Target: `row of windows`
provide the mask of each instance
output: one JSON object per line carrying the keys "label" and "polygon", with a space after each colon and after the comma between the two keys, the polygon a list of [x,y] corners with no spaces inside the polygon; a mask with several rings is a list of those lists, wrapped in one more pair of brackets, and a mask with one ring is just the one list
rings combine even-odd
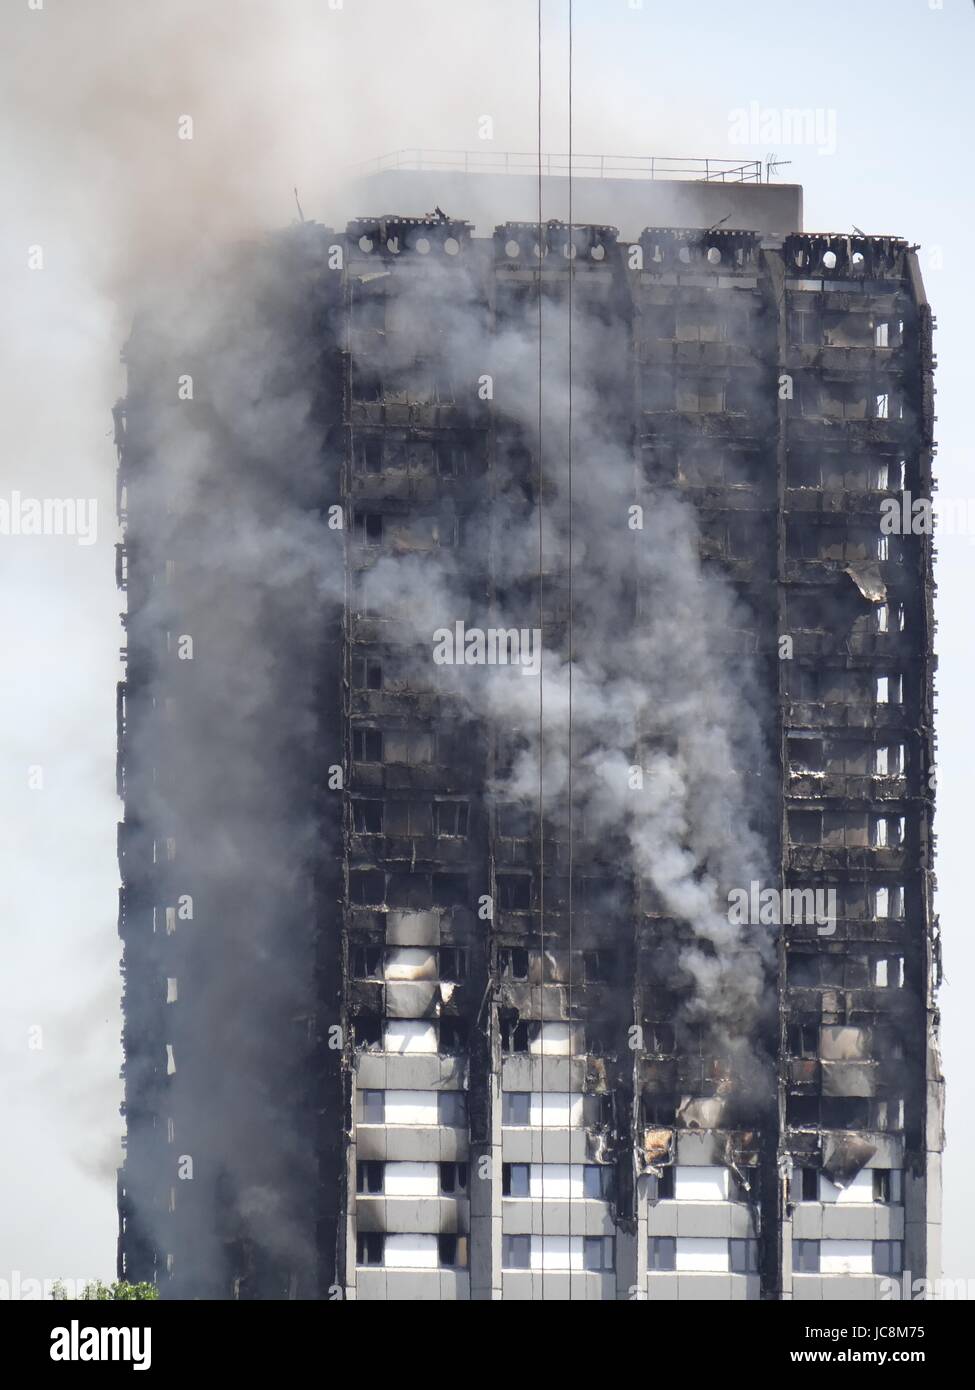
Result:
{"label": "row of windows", "polygon": [[[901,1097],[887,1098],[844,1096],[828,1096],[813,1092],[788,1095],[786,1101],[786,1124],[794,1129],[859,1130],[899,1134],[904,1128],[904,1101]],[[642,1120],[649,1127],[673,1127],[681,1097],[675,1093],[646,1093],[642,1099]]]}
{"label": "row of windows", "polygon": [[844,915],[853,918],[863,915],[862,908],[866,907],[868,917],[878,920],[900,920],[904,918],[905,904],[904,889],[902,885],[890,884],[867,889],[865,895],[850,885],[844,885],[838,896]]}
{"label": "row of windows", "polygon": [[904,1129],[904,1103],[902,1098],[883,1099],[846,1096],[813,1095],[788,1095],[786,1103],[786,1122],[790,1127],[835,1130],[868,1130],[880,1132],[899,1133]]}
{"label": "row of windows", "polygon": [[[454,872],[429,873],[386,873],[380,870],[352,870],[349,877],[350,901],[356,905],[401,908],[470,904],[471,886],[467,875]],[[906,898],[902,884],[860,882],[829,885],[836,895],[836,917],[844,919],[871,921],[903,920]],[[602,880],[575,880],[574,907],[618,914],[627,883],[623,878],[614,885]],[[541,981],[542,971],[538,952],[530,948],[512,947],[499,950],[499,966],[505,978]],[[528,872],[496,875],[498,907],[527,909],[532,900],[534,876]],[[617,960],[613,952],[602,948],[581,954],[587,958],[573,963],[573,978],[593,982],[613,978]],[[545,876],[547,903],[568,901],[568,880]],[[544,967],[544,979],[549,982],[568,979],[568,964],[557,969],[547,960]],[[651,887],[644,885],[648,905],[654,901]],[[790,889],[791,893],[810,893],[813,889]],[[797,917],[802,908],[797,898],[794,905]]]}
{"label": "row of windows", "polygon": [[357,1093],[358,1122],[365,1125],[387,1125],[392,1126],[466,1128],[468,1121],[467,1094],[463,1091],[448,1090],[440,1091],[359,1089]]}
{"label": "row of windows", "polygon": [[[903,563],[908,554],[906,539],[847,525],[811,525],[792,520],[787,524],[786,555],[792,560],[844,560],[848,563],[863,563],[873,559]],[[421,549],[452,548],[461,542],[459,517],[440,516],[384,517],[379,512],[357,512],[353,522],[353,537],[365,546],[380,546],[388,539]],[[750,516],[738,516],[711,523],[702,529],[701,543],[703,555],[730,555],[746,560],[755,558],[760,550],[772,554],[773,532]],[[369,594],[369,570],[356,570],[353,591],[353,609],[364,616],[381,617]]]}
{"label": "row of windows", "polygon": [[[879,675],[868,669],[852,670],[792,662],[785,671],[790,696],[799,700],[842,703],[865,702],[900,705],[903,701],[903,674],[889,671]],[[438,751],[446,762],[436,734],[429,730],[381,730],[358,727],[353,730],[353,757],[358,761],[420,763],[435,762]],[[795,630],[835,630],[836,614],[817,595],[797,594],[788,598],[788,627]],[[534,834],[535,818],[532,808],[522,803],[508,803],[498,807],[498,835],[524,840]],[[868,615],[874,631],[880,634],[906,630],[903,604],[881,604]],[[380,689],[384,675],[380,658],[357,658],[352,675],[357,689]],[[577,824],[585,826],[585,808],[577,813]],[[433,668],[431,679],[447,668]],[[456,734],[447,735],[456,741]]]}
{"label": "row of windows", "polygon": [[391,1162],[367,1160],[357,1162],[356,1177],[356,1194],[414,1197],[458,1196],[468,1191],[468,1164],[455,1162],[432,1163],[416,1162]]}
{"label": "row of windows", "polygon": [[585,951],[543,951],[517,947],[503,947],[498,949],[498,965],[502,978],[514,980],[531,980],[535,982],[560,982],[568,980],[570,973],[578,980],[587,983],[612,980],[616,964],[616,953],[603,948]]}
{"label": "row of windows", "polygon": [[574,1128],[589,1124],[605,1123],[611,1119],[612,1097],[605,1094],[587,1094],[549,1091],[539,1092],[502,1091],[502,1124],[507,1127],[563,1127]]}
{"label": "row of windows", "polygon": [[459,981],[466,978],[468,967],[468,951],[464,948],[451,947],[429,948],[384,948],[378,945],[353,945],[349,951],[349,970],[353,978],[378,978],[392,981],[403,980],[434,980]]}
{"label": "row of windows", "polygon": [[[386,1090],[360,1089],[357,1093],[357,1119],[360,1124],[459,1127],[467,1126],[467,1094],[462,1091]],[[585,1124],[606,1122],[610,1117],[611,1097],[604,1095],[558,1092],[536,1092],[504,1091],[502,1095],[502,1124],[508,1127],[580,1127]]]}
{"label": "row of windows", "polygon": [[[543,1200],[612,1200],[615,1187],[615,1169],[610,1165],[502,1164],[502,1196]],[[468,1164],[367,1160],[357,1162],[356,1193],[368,1195],[405,1196],[457,1196],[468,1189]],[[841,1188],[817,1168],[795,1168],[790,1189],[793,1202],[841,1205],[901,1205],[903,1201],[903,1175],[901,1169],[863,1169]],[[659,1177],[650,1179],[649,1195],[652,1201],[715,1202],[740,1200],[740,1194],[727,1167],[670,1165],[663,1169]],[[366,1092],[366,1096],[383,1096],[382,1092]]]}
{"label": "row of windows", "polygon": [[[455,547],[460,541],[460,520],[457,516],[401,514],[386,516],[378,512],[359,510],[354,514],[352,535],[357,542],[370,547],[381,547],[386,539],[420,547]],[[355,576],[358,581],[367,571],[356,571]],[[361,606],[357,597],[355,607]]]}
{"label": "row of windows", "polygon": [[388,904],[392,908],[421,910],[432,907],[472,906],[472,898],[469,877],[466,873],[387,873],[377,870],[354,870],[349,872],[349,900],[351,904],[363,906]]}
{"label": "row of windows", "polygon": [[[612,1201],[615,1189],[615,1169],[610,1165],[502,1164],[502,1196],[514,1199]],[[421,1162],[366,1160],[357,1162],[356,1187],[357,1194],[418,1197],[457,1196],[468,1191],[468,1164],[455,1162]],[[900,1169],[863,1169],[842,1187],[832,1182],[820,1169],[798,1167],[793,1174],[791,1196],[795,1202],[841,1205],[903,1204],[903,1175]],[[742,1199],[729,1170],[722,1166],[665,1166],[659,1177],[650,1179],[651,1201],[720,1202]],[[363,1108],[372,1112],[376,1103],[370,1100]],[[366,1097],[382,1096],[383,1092],[365,1092]]]}
{"label": "row of windows", "polygon": [[535,1093],[511,1091],[503,1091],[502,1096],[502,1124],[511,1127],[577,1127],[583,1124],[583,1098],[582,1094],[560,1093]]}
{"label": "row of windows", "polygon": [[[397,1055],[436,1054],[453,1054],[465,1049],[469,1040],[469,1025],[466,1019],[447,1017],[435,1019],[385,1019],[370,1011],[361,1011],[354,1020],[355,1043],[359,1047],[381,1048],[384,1052]],[[601,1054],[609,1051],[607,1034],[594,1028],[587,1028],[580,1024],[501,1021],[502,1051],[512,1055],[523,1055],[578,1057],[591,1053]]]}
{"label": "row of windows", "polygon": [[645,473],[649,481],[654,481],[660,476],[671,478],[676,474],[677,480],[690,486],[704,486],[755,487],[765,480],[772,481],[775,477],[775,459],[760,452],[737,448],[724,448],[698,444],[670,450],[659,446],[644,453]]}
{"label": "row of windows", "polygon": [[[354,826],[359,833],[430,834],[441,836],[467,836],[470,819],[470,804],[463,800],[440,800],[432,802],[361,800],[353,802]],[[435,734],[425,731],[394,731],[358,726],[352,730],[353,759],[357,762],[421,765],[434,762],[441,751],[445,757],[449,750],[440,748]],[[527,805],[512,802],[495,805],[495,831],[499,837],[528,840],[533,834],[538,819]],[[379,689],[382,682],[382,662],[373,658],[361,660],[364,678],[367,663],[377,684],[369,687]],[[581,836],[585,829],[580,816],[573,828]]]}
{"label": "row of windows", "polygon": [[[355,905],[382,905],[410,909],[472,905],[472,896],[469,876],[465,873],[448,872],[420,873],[385,873],[380,870],[352,870],[349,875],[349,901]],[[529,873],[496,874],[495,883],[495,906],[505,911],[529,911],[532,906],[533,876]],[[576,907],[593,907],[606,900],[602,881],[589,880],[589,887],[584,879],[578,884],[575,899]]]}
{"label": "row of windows", "polygon": [[[349,871],[349,900],[352,905],[413,909],[436,907],[472,906],[473,896],[469,874],[454,872],[389,872],[374,869]],[[904,894],[902,885],[839,885],[836,890],[837,916],[868,920],[901,920],[904,915]],[[497,873],[495,906],[505,911],[529,911],[533,903],[534,877],[533,873]],[[606,911],[620,908],[621,885],[598,880],[577,881],[573,898],[576,910]],[[499,950],[499,966],[504,978],[538,980],[537,953],[525,948],[506,947]],[[614,978],[614,954],[601,949],[584,953],[578,968],[573,968],[574,978],[591,983]],[[548,881],[547,902],[568,901],[567,880]],[[557,979],[550,967],[545,970],[545,980]],[[566,979],[569,971],[565,969],[558,978]]]}
{"label": "row of windows", "polygon": [[802,1240],[792,1241],[792,1265],[794,1274],[831,1274],[893,1276],[899,1275],[903,1268],[903,1242],[895,1240],[861,1241],[845,1240]]}
{"label": "row of windows", "polygon": [[[357,978],[462,980],[466,978],[468,969],[468,950],[457,947],[423,948],[385,948],[381,945],[351,945],[349,955],[350,973]],[[517,947],[501,947],[498,952],[498,965],[501,978],[511,980],[545,982],[563,982],[572,978],[581,983],[597,983],[612,980],[616,960],[615,953],[602,949],[573,952],[544,952]]]}
{"label": "row of windows", "polygon": [[[465,1050],[469,1041],[469,1024],[466,1019],[447,1016],[436,1019],[407,1019],[385,1018],[371,1010],[361,1010],[354,1018],[355,1046],[377,1050],[393,1055],[441,1054],[450,1056]],[[509,1056],[572,1057],[607,1054],[613,1051],[611,1024],[542,1024],[537,1022],[501,1019],[501,1050]],[[815,1023],[794,1022],[788,1025],[787,1044],[791,1057],[813,1061],[822,1057],[819,1026]],[[667,1056],[676,1054],[675,1038],[660,1028],[644,1039],[642,1050],[655,1055]],[[903,1057],[902,1045],[897,1039],[884,1041],[884,1056],[892,1061]],[[886,974],[876,987],[903,987],[903,974],[892,978]],[[835,1104],[844,1106],[849,1098],[833,1097]],[[682,1048],[680,1055],[688,1057],[694,1054]],[[844,1060],[826,1055],[827,1062]],[[837,1122],[826,1127],[843,1127]]]}
{"label": "row of windows", "polygon": [[[754,344],[755,309],[748,305],[715,309],[705,305],[648,304],[644,307],[639,322],[640,335],[646,340],[689,342],[737,342],[750,347]],[[886,349],[901,345],[903,320],[876,318],[874,314],[838,311],[792,311],[788,314],[788,341],[794,345],[857,347]]]}
{"label": "row of windows", "polygon": [[376,475],[386,472],[414,472],[424,474],[436,473],[441,478],[463,477],[468,471],[469,451],[465,446],[448,442],[426,443],[395,440],[386,435],[359,435],[353,446],[353,461],[356,472],[365,475]]}
{"label": "row of windows", "polygon": [[821,489],[829,491],[857,492],[861,491],[898,492],[903,490],[906,470],[906,459],[864,459],[846,454],[826,451],[810,453],[796,451],[789,454],[786,465],[786,481],[788,487]]}
{"label": "row of windows", "polygon": [[451,1017],[432,1019],[386,1019],[371,1011],[362,1011],[354,1018],[354,1037],[356,1047],[377,1050],[393,1055],[455,1055],[466,1050],[469,1042],[470,1026],[466,1019]]}
{"label": "row of windows", "polygon": [[680,373],[651,367],[644,370],[642,385],[642,409],[647,412],[718,413],[743,414],[768,406],[775,397],[766,381],[756,373],[737,371],[729,379],[692,373]]}
{"label": "row of windows", "polygon": [[503,1163],[502,1168],[502,1195],[507,1198],[525,1198],[537,1200],[591,1200],[612,1201],[615,1190],[615,1168],[604,1165],[580,1165]]}
{"label": "row of windows", "polygon": [[611,1050],[609,1038],[609,1025],[600,1026],[578,1022],[542,1022],[518,1019],[514,1020],[502,1017],[500,1027],[502,1052],[514,1055],[571,1056],[579,1057],[588,1054],[602,1054]]}
{"label": "row of windows", "polygon": [[[448,665],[438,665],[432,661],[427,665],[422,682],[416,668],[395,655],[387,654],[354,655],[351,665],[352,689],[356,691],[377,691],[391,687],[408,685],[412,692],[422,689],[429,691],[443,689],[449,693],[456,690],[456,670]],[[385,616],[377,611],[371,615],[372,600],[364,597],[362,591],[368,581],[363,577],[358,583],[355,609],[362,616]],[[369,570],[357,572],[361,576],[369,575]]]}
{"label": "row of windows", "polygon": [[903,563],[909,554],[906,539],[862,527],[847,525],[813,525],[797,520],[788,520],[786,526],[786,554],[788,558],[801,560],[863,562],[873,559]]}
{"label": "row of windows", "polygon": [[354,727],[352,731],[352,753],[354,761],[373,763],[387,762],[414,765],[432,762],[434,757],[434,739],[431,733],[424,731],[403,731],[392,734],[376,728]]}
{"label": "row of windows", "polygon": [[[469,802],[454,799],[431,802],[399,802],[362,799],[352,804],[362,808],[361,833],[430,834],[431,819],[438,835],[466,835],[469,824]],[[456,745],[458,735],[419,730],[393,730],[356,726],[352,732],[353,759],[357,762],[396,764],[415,766],[452,761],[453,748],[446,746],[446,738]],[[505,839],[528,840],[537,832],[538,819],[532,809],[523,803],[505,802],[494,806],[496,835]],[[588,878],[577,880],[576,891],[589,899],[612,892],[613,880]],[[593,833],[587,825],[584,808],[580,808],[573,816],[573,836],[579,840]],[[546,838],[566,841],[568,827],[546,823]],[[401,829],[403,822],[389,818],[409,815],[408,830]],[[395,809],[417,805],[416,820],[411,811]]]}
{"label": "row of windows", "polygon": [[[471,808],[466,801],[436,801],[357,799],[351,802],[353,827],[356,834],[414,837],[467,838]],[[794,809],[789,811],[789,838],[792,843],[883,848],[900,846],[904,841],[905,817],[894,813],[872,814],[858,811],[813,809]],[[529,881],[526,875],[498,875],[500,906],[515,909],[529,906]],[[356,746],[368,748],[368,735],[374,731],[357,731]],[[878,762],[886,768],[890,766],[886,748],[876,750]]]}
{"label": "row of windows", "polygon": [[803,953],[798,951],[790,951],[787,958],[787,981],[791,988],[815,988],[822,987],[844,989],[885,988],[902,988],[904,984],[904,957],[899,954],[868,955],[864,954],[843,954],[832,952]]}
{"label": "row of windows", "polygon": [[903,320],[880,318],[869,312],[848,312],[837,310],[820,312],[791,310],[788,316],[789,341],[793,344],[832,347],[860,347],[885,349],[900,346],[903,333]]}
{"label": "row of windows", "polygon": [[[803,585],[802,589],[788,590],[786,594],[787,629],[791,631],[821,631],[834,635],[838,616],[836,591]],[[906,631],[906,611],[902,602],[874,604],[869,612],[854,621],[851,628],[863,635],[873,632],[880,635]],[[836,671],[829,668],[815,667],[823,673],[824,690],[832,678],[841,682],[844,675],[851,677],[851,686],[858,693],[850,696],[839,694],[825,697],[834,699],[849,698],[866,699],[877,692],[869,673]],[[851,627],[848,616],[845,625]],[[796,670],[805,669],[797,665]]]}
{"label": "row of windows", "polygon": [[[817,731],[790,731],[787,741],[792,774],[827,773],[867,776],[901,776],[906,769],[906,751],[903,741],[877,743],[873,740],[829,737]],[[355,827],[365,833],[381,833],[385,825],[387,833],[430,833],[431,815],[438,835],[467,834],[467,802],[453,800],[430,803],[387,802],[364,800],[353,803],[363,821]],[[353,760],[357,762],[421,765],[434,763],[447,749],[441,749],[436,734],[426,730],[386,730],[359,725],[352,729]],[[536,832],[537,815],[524,803],[499,803],[495,808],[496,835],[503,838],[527,840]],[[817,681],[797,674],[789,691],[797,699],[818,699],[829,687],[829,673],[823,673]],[[879,703],[901,703],[899,677],[885,676],[875,680],[871,688]],[[379,689],[383,680],[381,660],[360,658],[360,679],[365,680],[368,665],[376,684],[369,687]],[[387,822],[389,817],[410,813],[395,808],[417,804],[417,829],[403,829],[398,821]],[[588,832],[584,807],[573,816],[573,831],[582,839]],[[457,807],[458,828],[451,828],[451,806]],[[552,838],[564,838],[558,827],[550,826],[547,833]]]}
{"label": "row of windows", "polygon": [[[351,802],[353,829],[358,834],[382,834],[408,836],[436,836],[440,838],[466,838],[469,826],[470,809],[468,801],[435,801],[356,799]],[[366,735],[373,731],[361,731],[357,734]]]}
{"label": "row of windows", "polygon": [[[645,452],[647,478],[676,477],[680,482],[692,486],[752,487],[775,478],[775,458],[759,451],[710,445],[670,446],[659,444]],[[789,450],[786,463],[786,484],[791,488],[849,492],[902,492],[904,487],[907,460],[899,457],[869,457],[831,450],[808,451],[800,446]]]}
{"label": "row of windows", "polygon": [[[818,562],[843,561],[850,563],[864,563],[873,560],[903,564],[909,557],[908,541],[903,538],[880,533],[874,529],[851,526],[814,526],[798,521],[787,521],[787,559]],[[709,519],[701,525],[700,552],[703,559],[725,556],[770,564],[777,536],[772,525],[745,512],[725,518]]]}
{"label": "row of windows", "polygon": [[367,360],[358,358],[352,362],[351,379],[351,394],[355,402],[407,405],[453,404],[462,399],[474,402],[477,398],[475,384],[455,381],[445,367],[416,364],[409,368],[395,369],[381,362],[378,357]]}
{"label": "row of windows", "polygon": [[905,843],[906,821],[903,815],[888,812],[879,814],[846,810],[816,809],[789,809],[788,814],[789,843],[796,845],[822,845],[826,847],[898,848]]}
{"label": "row of windows", "polygon": [[[365,1125],[466,1128],[468,1120],[466,1092],[458,1091],[407,1091],[366,1089],[357,1091],[357,1121]],[[575,1128],[611,1120],[612,1097],[576,1093],[503,1091],[502,1096],[502,1124],[507,1127]],[[787,1123],[796,1126],[812,1123],[827,1129],[869,1129],[896,1131],[903,1128],[903,1101],[852,1097],[788,1096]],[[818,1170],[808,1169],[793,1184],[793,1200],[799,1200],[795,1183],[801,1183],[801,1200],[901,1202],[903,1181],[896,1170],[866,1170],[833,1197],[831,1188],[816,1183],[816,1197],[811,1195]],[[684,1168],[666,1167],[659,1178],[651,1180],[651,1200],[734,1200],[738,1193],[730,1189],[726,1169]],[[643,1119],[646,1124],[672,1123],[677,1101],[672,1097],[644,1098]]]}
{"label": "row of windows", "polygon": [[873,776],[903,776],[906,767],[905,746],[902,742],[876,743],[859,739],[825,737],[819,732],[802,733],[792,730],[788,736],[788,748],[790,771],[793,775],[818,774]]}
{"label": "row of windows", "polygon": [[393,1234],[378,1232],[359,1232],[357,1236],[357,1266],[380,1266],[390,1269],[462,1269],[468,1266],[468,1241],[466,1236],[423,1234]]}
{"label": "row of windows", "polygon": [[689,1202],[721,1202],[746,1200],[738,1181],[727,1167],[715,1165],[692,1166],[672,1164],[662,1168],[658,1176],[649,1176],[647,1180],[649,1199],[653,1202],[673,1200]]}
{"label": "row of windows", "polygon": [[[873,884],[861,881],[829,884],[828,891],[835,894],[835,918],[867,922],[902,921],[905,914],[905,892],[902,884],[890,883]],[[785,920],[798,921],[803,914],[808,921],[812,918],[814,902],[807,895],[820,891],[808,887],[800,888],[787,885],[787,891],[793,895],[790,899],[783,898],[782,907]],[[800,899],[794,896],[798,893],[804,896]],[[870,878],[876,877],[871,871]]]}
{"label": "row of windows", "polygon": [[[372,1010],[362,1010],[354,1018],[355,1047],[377,1050],[393,1055],[454,1055],[467,1049],[470,1033],[467,1019],[447,1016],[435,1019],[407,1019],[385,1018]],[[546,1024],[530,1021],[503,1020],[501,1024],[502,1051],[509,1056],[577,1057],[609,1054],[614,1049],[610,1025]],[[821,1057],[819,1027],[814,1024],[792,1023],[788,1027],[787,1043],[791,1057],[813,1061]],[[642,1049],[656,1055],[670,1055],[675,1053],[674,1038],[654,1036]],[[824,1098],[824,1124],[829,1128],[844,1127],[839,1120],[829,1122],[825,1117],[830,1104],[839,1114],[854,1098],[840,1097]],[[903,1057],[902,1045],[894,1039],[885,1046],[885,1055],[889,1060]],[[886,979],[887,987],[903,987],[903,979]],[[797,1096],[792,1113],[798,1116],[802,1110]],[[657,1106],[648,1097],[648,1103],[656,1115]],[[648,1112],[648,1123],[657,1123]],[[827,1057],[828,1062],[843,1060]]]}
{"label": "row of windows", "polygon": [[700,554],[703,560],[727,557],[768,565],[772,562],[776,536],[774,528],[759,517],[746,513],[740,513],[725,517],[701,519],[700,528]]}
{"label": "row of windows", "polygon": [[754,1274],[758,1272],[758,1243],[755,1239],[716,1238],[650,1237],[648,1252],[648,1271],[652,1273],[719,1273]]}
{"label": "row of windows", "polygon": [[842,1187],[837,1186],[820,1169],[804,1167],[794,1170],[792,1181],[792,1200],[798,1202],[818,1202],[844,1205],[869,1204],[900,1205],[903,1201],[903,1175],[901,1169],[863,1169]]}
{"label": "row of windows", "polygon": [[[642,381],[642,409],[648,413],[671,412],[698,414],[743,414],[768,410],[779,391],[778,382],[744,369],[736,369],[728,377],[649,366],[644,371]],[[869,383],[862,379],[825,381],[796,374],[786,408],[792,417],[835,420],[900,420],[903,414],[903,392],[884,382]]]}
{"label": "row of windows", "polygon": [[786,664],[786,680],[790,696],[797,700],[826,703],[873,703],[879,705],[899,705],[903,703],[903,679],[900,673],[874,674],[867,670],[843,670],[817,666],[805,666],[794,662]]}
{"label": "row of windows", "polygon": [[418,728],[390,729],[355,725],[352,730],[352,748],[354,762],[397,764],[411,766],[426,766],[437,763],[454,766],[469,760],[471,751],[471,731],[461,726],[452,725],[435,730]]}
{"label": "row of windows", "polygon": [[615,1269],[615,1238],[603,1236],[561,1237],[554,1236],[502,1235],[502,1268],[506,1270],[611,1272]]}
{"label": "row of windows", "polygon": [[[789,1023],[787,1031],[787,1046],[791,1057],[802,1059],[822,1059],[828,1061],[844,1061],[855,1055],[858,1060],[869,1060],[871,1050],[874,1057],[882,1056],[886,1060],[902,1060],[904,1056],[903,1041],[888,1029],[873,1028],[846,1053],[842,1039],[837,1046],[837,1035],[861,1033],[859,1029],[841,1026],[821,1025],[818,1016],[807,1016],[800,1021]],[[868,1038],[872,1038],[872,1050],[867,1048]]]}
{"label": "row of windows", "polygon": [[902,391],[880,381],[870,384],[861,379],[824,381],[815,377],[798,376],[794,382],[794,393],[788,405],[789,415],[836,420],[900,420],[903,415],[904,398]]}
{"label": "row of windows", "polygon": [[644,341],[739,342],[752,347],[754,340],[754,310],[748,305],[722,308],[718,313],[708,305],[689,305],[685,307],[669,304],[647,304],[643,308],[639,321],[639,331]]}

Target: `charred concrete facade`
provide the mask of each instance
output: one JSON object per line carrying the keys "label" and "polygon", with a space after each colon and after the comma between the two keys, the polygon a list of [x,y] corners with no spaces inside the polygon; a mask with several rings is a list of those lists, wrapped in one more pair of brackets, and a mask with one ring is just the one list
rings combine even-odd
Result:
{"label": "charred concrete facade", "polygon": [[[507,222],[483,239],[465,221],[391,217],[355,220],[342,234],[307,223],[234,273],[238,296],[275,266],[267,338],[302,389],[302,468],[294,476],[262,429],[235,442],[205,384],[219,335],[188,369],[178,331],[161,344],[144,324],[129,343],[130,394],[117,410],[129,672],[119,692],[128,1157],[120,1178],[120,1274],[158,1279],[169,1296],[397,1299],[876,1299],[886,1278],[937,1276],[942,1093],[937,1044],[938,928],[932,914],[933,706],[931,533],[881,525],[893,502],[932,496],[932,323],[913,251],[899,239],[651,228],[629,243],[611,227]],[[763,1084],[744,1087],[702,1024],[688,1022],[680,954],[691,934],[614,834],[593,828],[585,794],[512,794],[525,714],[493,716],[431,658],[432,629],[369,586],[382,565],[451,565],[453,618],[540,632],[548,662],[609,640],[575,614],[571,555],[541,541],[536,583],[510,574],[504,535],[514,521],[566,507],[550,483],[573,446],[539,407],[538,423],[508,407],[531,356],[458,357],[436,320],[462,301],[484,342],[535,341],[545,390],[544,344],[576,326],[565,369],[589,373],[596,432],[626,461],[625,491],[637,512],[674,506],[693,518],[700,572],[733,593],[740,621],[722,657],[758,689],[767,760],[743,770],[770,868],[762,882],[722,881],[721,889],[832,894],[828,921],[759,915],[766,985],[752,1040],[764,1059]],[[248,474],[275,478],[242,495],[272,525],[275,491],[312,527],[326,567],[302,596],[301,676],[289,677],[288,628],[267,611],[268,674],[242,728],[267,751],[215,799],[182,764],[222,737],[219,705],[198,674],[209,650],[229,681],[243,648],[221,638],[247,591],[212,616],[220,487],[174,504],[181,533],[196,523],[200,541],[174,567],[155,480],[164,440],[229,459],[244,447]],[[617,546],[626,557],[613,642],[622,643],[651,616],[641,526],[621,513]],[[220,855],[236,826],[298,805],[312,831],[268,844],[285,868]],[[223,1124],[270,1138],[253,1174],[212,1156]],[[211,1006],[274,1023],[270,1057],[242,1031],[205,1027]],[[647,723],[619,756],[638,769],[667,734]],[[255,923],[229,1002],[219,981],[225,959],[242,956],[239,918]],[[250,1129],[223,1093],[250,1087]],[[582,539],[593,515],[573,506],[562,514]],[[191,405],[173,397],[186,372],[197,386]],[[287,723],[298,698],[300,737]]]}

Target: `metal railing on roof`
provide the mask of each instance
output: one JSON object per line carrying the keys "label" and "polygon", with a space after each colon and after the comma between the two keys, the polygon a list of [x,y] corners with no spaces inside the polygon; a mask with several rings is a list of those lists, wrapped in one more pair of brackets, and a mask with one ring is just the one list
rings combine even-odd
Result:
{"label": "metal railing on roof", "polygon": [[763,173],[761,160],[747,160],[648,156],[564,154],[518,152],[427,150],[415,148],[394,151],[354,166],[359,175],[397,170],[535,175],[590,178],[673,179],[738,182],[761,182]]}

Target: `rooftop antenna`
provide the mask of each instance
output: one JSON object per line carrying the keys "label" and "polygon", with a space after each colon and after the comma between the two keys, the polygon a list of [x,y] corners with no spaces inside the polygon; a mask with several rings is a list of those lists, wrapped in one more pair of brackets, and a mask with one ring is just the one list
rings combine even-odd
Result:
{"label": "rooftop antenna", "polygon": [[305,218],[299,200],[297,187],[295,186],[293,190],[300,220],[302,224],[304,224]]}
{"label": "rooftop antenna", "polygon": [[791,164],[792,160],[777,159],[773,152],[766,157],[766,183],[770,182],[771,175],[784,165]]}

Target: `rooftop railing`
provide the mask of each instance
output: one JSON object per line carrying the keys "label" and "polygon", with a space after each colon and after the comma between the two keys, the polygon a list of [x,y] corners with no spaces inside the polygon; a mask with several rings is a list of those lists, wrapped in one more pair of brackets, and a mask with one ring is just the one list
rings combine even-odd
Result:
{"label": "rooftop railing", "polygon": [[364,175],[394,170],[530,175],[590,178],[675,179],[745,183],[763,181],[762,160],[747,160],[646,156],[566,154],[475,151],[405,149],[391,152],[354,166],[356,173]]}

